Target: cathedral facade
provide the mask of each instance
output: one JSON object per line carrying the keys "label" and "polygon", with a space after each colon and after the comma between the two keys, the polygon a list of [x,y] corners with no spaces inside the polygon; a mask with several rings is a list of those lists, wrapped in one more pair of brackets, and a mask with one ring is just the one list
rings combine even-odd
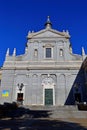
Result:
{"label": "cathedral facade", "polygon": [[56,106],[63,105],[72,105],[76,103],[74,102],[81,102],[86,101],[85,87],[84,82],[84,72],[82,68],[82,63],[86,56],[83,47],[82,50],[82,55],[77,55],[72,53],[72,47],[70,41],[70,36],[68,31],[65,31],[61,32],[56,30],[52,28],[52,24],[49,17],[48,17],[46,22],[45,24],[45,28],[37,32],[29,32],[27,38],[27,44],[25,48],[25,53],[22,55],[16,55],[16,50],[15,48],[12,55],[9,54],[9,48],[7,51],[4,63],[2,69],[2,77],[0,89],[0,101],[1,103],[8,102],[15,102],[20,103],[24,105],[52,105]]}

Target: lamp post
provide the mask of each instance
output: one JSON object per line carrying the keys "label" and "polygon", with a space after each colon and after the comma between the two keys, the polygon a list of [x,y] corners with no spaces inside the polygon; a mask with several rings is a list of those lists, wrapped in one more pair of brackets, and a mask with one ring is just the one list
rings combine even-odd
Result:
{"label": "lamp post", "polygon": [[19,84],[19,82],[17,85],[20,92],[20,97],[18,97],[18,101],[22,106],[23,98],[21,95],[21,92],[24,86],[24,84],[23,83]]}

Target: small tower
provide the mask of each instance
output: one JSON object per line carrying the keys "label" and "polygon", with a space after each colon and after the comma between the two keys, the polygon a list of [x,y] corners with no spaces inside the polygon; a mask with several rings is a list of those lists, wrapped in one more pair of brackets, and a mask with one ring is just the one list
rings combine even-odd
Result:
{"label": "small tower", "polygon": [[6,53],[5,60],[5,61],[9,61],[8,60],[10,56],[9,48],[8,48]]}
{"label": "small tower", "polygon": [[83,61],[86,57],[85,51],[83,46],[82,48],[82,59]]}
{"label": "small tower", "polygon": [[13,55],[14,56],[16,56],[16,48],[14,48]]}
{"label": "small tower", "polygon": [[25,54],[27,54],[28,48],[28,46],[26,42],[25,50]]}
{"label": "small tower", "polygon": [[45,28],[47,28],[45,29],[52,28],[52,24],[50,20],[50,17],[48,15],[47,20],[45,24]]}
{"label": "small tower", "polygon": [[6,57],[9,56],[9,47],[7,50]]}

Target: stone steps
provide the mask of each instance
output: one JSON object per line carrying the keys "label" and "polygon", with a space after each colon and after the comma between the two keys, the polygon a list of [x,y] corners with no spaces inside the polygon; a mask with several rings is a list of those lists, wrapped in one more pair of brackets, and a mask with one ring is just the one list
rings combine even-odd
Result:
{"label": "stone steps", "polygon": [[51,118],[87,118],[87,111],[68,111],[64,110],[66,111],[53,111],[49,114]]}
{"label": "stone steps", "polygon": [[47,111],[50,118],[87,118],[87,111],[79,111],[77,107],[78,106],[23,106],[26,108],[32,111]]}
{"label": "stone steps", "polygon": [[25,108],[29,108],[31,110],[51,110],[51,111],[55,110],[60,111],[67,110],[71,111],[74,110],[78,110],[77,106],[73,105],[68,105],[70,106],[24,106]]}

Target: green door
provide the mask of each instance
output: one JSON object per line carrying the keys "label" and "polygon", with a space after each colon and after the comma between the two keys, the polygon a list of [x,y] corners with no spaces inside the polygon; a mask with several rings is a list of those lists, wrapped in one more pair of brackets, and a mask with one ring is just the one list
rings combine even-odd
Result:
{"label": "green door", "polygon": [[45,105],[53,105],[53,89],[45,89]]}

